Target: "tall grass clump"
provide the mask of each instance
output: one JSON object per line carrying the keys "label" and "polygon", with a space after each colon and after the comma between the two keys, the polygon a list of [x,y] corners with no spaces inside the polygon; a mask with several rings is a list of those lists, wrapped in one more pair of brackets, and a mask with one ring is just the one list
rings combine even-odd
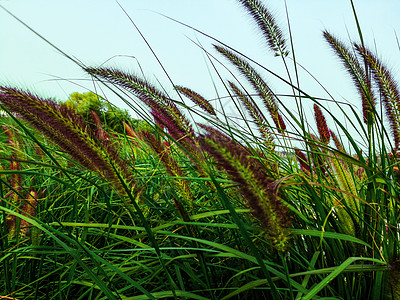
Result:
{"label": "tall grass clump", "polygon": [[[91,119],[85,120],[71,107],[14,87],[0,86],[0,102],[7,115],[1,117],[0,147],[1,155],[0,186],[0,241],[1,253],[0,284],[1,298],[10,299],[357,299],[400,299],[399,227],[400,97],[398,84],[388,66],[365,44],[359,27],[360,42],[346,44],[327,30],[321,34],[359,93],[355,97],[360,108],[345,112],[342,102],[318,97],[300,87],[293,44],[266,5],[261,0],[237,0],[261,32],[265,43],[275,57],[281,60],[287,77],[279,77],[292,91],[293,108],[285,105],[285,96],[280,96],[268,83],[275,73],[263,65],[214,38],[213,50],[205,53],[219,76],[218,63],[231,70],[231,78],[221,78],[227,93],[242,117],[239,127],[198,92],[174,83],[170,94],[138,75],[113,67],[80,65],[93,81],[107,86],[131,107],[138,101],[143,104],[149,127],[140,131],[123,122],[124,133],[113,132],[93,111]],[[190,108],[186,100],[193,102],[200,110]],[[314,113],[307,118],[306,106]]]}

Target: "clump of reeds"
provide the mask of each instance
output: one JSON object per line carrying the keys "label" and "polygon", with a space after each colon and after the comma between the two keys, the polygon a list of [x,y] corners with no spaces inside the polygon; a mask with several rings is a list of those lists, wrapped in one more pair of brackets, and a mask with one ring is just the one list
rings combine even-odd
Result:
{"label": "clump of reeds", "polygon": [[[300,74],[289,72],[288,61],[297,62],[288,49],[294,49],[269,9],[259,0],[238,0],[259,28],[269,49],[282,61],[288,77],[285,81],[293,91],[293,98],[301,112],[292,112],[267,82],[268,74],[261,73],[266,67],[222,43],[215,44],[213,50],[230,62],[241,77],[223,79],[227,95],[249,116],[243,122],[250,125],[249,132],[234,126],[201,93],[179,85],[171,87],[181,102],[142,78],[116,68],[98,67],[84,67],[85,71],[96,80],[124,90],[120,97],[128,102],[131,96],[145,104],[154,132],[139,131],[124,123],[125,135],[112,135],[94,112],[92,124],[86,124],[78,114],[66,106],[15,88],[0,87],[0,102],[15,117],[24,119],[56,144],[75,161],[113,186],[121,197],[132,197],[131,190],[137,188],[141,199],[130,214],[121,213],[113,201],[113,194],[103,190],[96,178],[73,175],[86,183],[66,196],[65,211],[80,211],[84,211],[85,223],[75,223],[63,216],[48,225],[43,221],[41,228],[67,252],[72,271],[67,275],[68,292],[75,285],[87,286],[91,284],[99,291],[96,298],[123,299],[133,295],[148,299],[164,298],[225,299],[241,296],[246,299],[312,299],[316,298],[369,299],[398,298],[399,200],[400,91],[388,67],[362,42],[348,46],[325,30],[322,35],[344,66],[356,88],[362,113],[343,116],[360,135],[360,142],[326,105],[325,99],[313,96],[291,81]],[[26,197],[11,201],[26,217],[35,213],[37,196],[33,189],[27,189]],[[193,114],[197,112],[179,104],[186,98],[203,110],[204,122],[193,123],[183,107]],[[18,193],[23,183],[17,172],[11,174],[7,189]],[[124,145],[135,149],[133,159],[139,165],[135,171],[127,167],[128,161],[120,156],[121,152],[132,158],[131,150],[124,151]],[[313,105],[314,119],[306,120],[302,105],[306,100]],[[15,219],[12,214],[5,218],[11,232],[16,232]],[[9,169],[21,171],[17,160],[11,156]],[[28,224],[22,219],[20,226],[24,235]],[[342,106],[336,99],[330,99],[332,105]],[[101,198],[94,204],[85,199]],[[79,295],[81,299],[90,294],[86,291]],[[65,288],[61,288],[55,298],[61,296]],[[136,226],[139,218],[144,227]],[[378,112],[380,103],[385,111]],[[93,213],[87,208],[94,205]],[[42,267],[49,268],[47,261]]]}
{"label": "clump of reeds", "polygon": [[38,130],[49,138],[58,145],[76,161],[86,168],[95,172],[111,182],[120,193],[125,194],[127,190],[121,182],[121,178],[130,189],[134,186],[132,175],[128,170],[125,164],[118,155],[117,151],[109,139],[105,135],[103,130],[100,126],[98,118],[94,115],[95,127],[91,128],[84,121],[74,110],[70,109],[65,105],[56,103],[48,99],[42,99],[32,93],[9,87],[0,87],[0,101],[3,106],[13,113],[27,121]]}

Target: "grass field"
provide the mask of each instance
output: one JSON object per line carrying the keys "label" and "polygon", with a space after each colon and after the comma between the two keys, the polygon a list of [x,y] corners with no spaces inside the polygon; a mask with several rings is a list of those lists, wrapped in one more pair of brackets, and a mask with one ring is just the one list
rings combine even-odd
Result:
{"label": "grass field", "polygon": [[[107,86],[134,110],[138,101],[145,106],[148,125],[141,129],[124,122],[122,132],[114,131],[94,112],[88,120],[71,107],[15,87],[0,86],[0,103],[6,114],[1,116],[0,151],[1,164],[0,179],[0,299],[323,299],[400,299],[399,224],[400,92],[392,74],[373,51],[365,47],[361,28],[360,43],[347,44],[326,30],[323,36],[358,91],[358,110],[344,113],[343,104],[335,99],[321,99],[300,88],[296,62],[289,36],[284,36],[275,18],[261,0],[237,0],[257,25],[273,55],[278,56],[287,75],[280,79],[291,88],[295,110],[287,107],[266,82],[272,70],[214,39],[214,53],[204,52],[212,66],[217,56],[232,72],[232,78],[221,78],[241,121],[235,122],[195,91],[176,84],[172,95],[142,78],[118,68],[79,65],[98,84]],[[306,119],[304,103],[312,104],[314,117]],[[326,107],[327,101],[344,115],[339,116]]]}

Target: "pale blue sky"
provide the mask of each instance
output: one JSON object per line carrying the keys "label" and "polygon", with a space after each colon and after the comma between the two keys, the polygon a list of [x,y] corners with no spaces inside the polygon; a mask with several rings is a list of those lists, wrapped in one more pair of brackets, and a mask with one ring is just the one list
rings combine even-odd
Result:
{"label": "pale blue sky", "polygon": [[[282,62],[268,51],[254,24],[235,0],[120,0],[121,4],[143,33],[159,57],[175,83],[193,88],[208,98],[217,97],[211,80],[219,81],[215,73],[209,74],[205,57],[200,49],[190,41],[198,39],[205,48],[217,56],[210,45],[212,41],[156,13],[161,13],[186,23],[217,38],[248,55],[279,74],[284,75]],[[107,64],[138,73],[138,60],[148,79],[155,83],[159,80],[168,92],[172,89],[164,74],[147,47],[116,2],[96,0],[51,0],[0,0],[1,4],[69,55],[76,57],[85,64],[95,66],[101,64],[115,55],[134,56],[137,60],[130,57],[115,57]],[[61,55],[10,16],[0,9],[0,84],[15,85],[30,89],[43,95],[65,100],[73,91],[85,92],[85,88],[93,89],[88,76],[76,65]],[[359,106],[356,92],[341,65],[322,38],[321,32],[324,28],[346,41],[351,37],[358,41],[356,28],[349,0],[287,0],[289,14],[297,60],[322,82],[324,86],[340,101],[345,99]],[[400,0],[354,0],[367,45],[378,50],[379,55],[397,75],[400,65],[400,53],[395,36],[396,31],[400,36]],[[271,8],[282,27],[287,28],[284,0],[263,1]],[[311,95],[327,97],[308,75],[300,74],[302,86]],[[267,75],[265,77],[278,94],[289,90],[279,82]],[[218,84],[220,95],[226,94],[222,86]],[[229,74],[222,72],[224,78],[229,78]]]}

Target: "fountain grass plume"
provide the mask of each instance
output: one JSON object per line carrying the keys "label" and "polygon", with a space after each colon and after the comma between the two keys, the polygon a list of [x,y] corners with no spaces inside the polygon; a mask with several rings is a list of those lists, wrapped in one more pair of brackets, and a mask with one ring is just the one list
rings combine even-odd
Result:
{"label": "fountain grass plume", "polygon": [[262,2],[258,0],[238,0],[242,6],[246,9],[249,14],[254,20],[261,31],[266,40],[269,47],[271,49],[275,56],[281,56],[285,57],[290,53],[287,49],[287,43],[281,30],[276,21],[274,17],[268,9],[264,6]]}
{"label": "fountain grass plume", "polygon": [[127,185],[133,187],[134,183],[131,173],[127,169],[126,164],[118,155],[117,151],[113,146],[109,140],[103,139],[90,129],[81,116],[66,106],[58,104],[48,99],[42,99],[32,93],[8,87],[0,87],[0,101],[10,112],[14,113],[23,118],[43,134],[47,136],[73,158],[77,162],[86,168],[97,173],[102,177],[112,182],[117,191],[124,195],[126,191],[120,180],[121,175]]}
{"label": "fountain grass plume", "polygon": [[211,115],[216,116],[216,112],[212,106],[206,99],[196,92],[186,87],[179,86],[175,86],[175,89],[182,94],[191,100],[195,103],[206,112]]}
{"label": "fountain grass plume", "polygon": [[14,156],[17,152],[21,152],[21,146],[18,140],[15,135],[14,131],[10,125],[2,125],[1,127],[7,138],[7,143],[12,150]]}
{"label": "fountain grass plume", "polygon": [[317,127],[319,134],[321,142],[325,144],[328,144],[330,140],[330,132],[327,125],[326,120],[320,108],[317,104],[314,104],[314,110]]}
{"label": "fountain grass plume", "polygon": [[152,114],[157,123],[163,124],[164,127],[168,129],[169,135],[187,151],[190,155],[198,156],[198,148],[195,141],[194,136],[194,132],[192,128],[186,128],[190,131],[186,131],[181,127],[176,118],[170,118],[169,116],[158,111],[152,111]]}
{"label": "fountain grass plume", "polygon": [[344,66],[354,83],[360,95],[362,102],[363,119],[365,124],[369,123],[368,122],[368,117],[370,116],[372,121],[374,121],[374,113],[376,101],[372,88],[371,83],[371,79],[368,75],[368,71],[361,65],[357,58],[345,44],[340,41],[335,37],[327,31],[323,31],[323,35],[325,39],[331,47],[342,62]]}
{"label": "fountain grass plume", "polygon": [[138,134],[152,149],[155,152],[162,163],[167,173],[173,178],[175,186],[177,187],[180,194],[184,200],[185,204],[189,206],[189,208],[193,208],[194,199],[189,186],[188,181],[182,178],[185,176],[181,168],[171,154],[170,149],[153,134],[145,131],[143,131],[138,133]]}
{"label": "fountain grass plume", "polygon": [[344,149],[343,145],[335,133],[331,130],[329,130],[330,136],[332,139],[335,145],[337,150],[340,152],[345,153],[345,149]]}
{"label": "fountain grass plume", "polygon": [[221,132],[213,128],[203,126],[203,129],[207,129],[208,133],[199,137],[200,143],[203,149],[212,155],[219,167],[225,171],[234,182],[238,183],[240,192],[257,219],[260,221],[262,227],[265,231],[265,235],[271,242],[274,248],[283,252],[288,249],[290,236],[287,230],[291,224],[288,210],[281,200],[278,191],[274,188],[277,186],[275,181],[260,161],[249,153],[247,149]]}
{"label": "fountain grass plume", "polygon": [[191,128],[190,123],[187,119],[181,112],[173,101],[164,93],[145,80],[133,75],[114,68],[91,67],[84,69],[87,73],[107,81],[112,84],[122,87],[129,91],[151,109],[162,114],[167,118],[172,120],[185,132],[191,132]]}
{"label": "fountain grass plume", "polygon": [[[112,83],[122,87],[128,90],[150,108],[154,121],[162,128],[166,128],[171,138],[178,142],[184,148],[194,161],[198,161],[201,157],[198,150],[198,147],[194,138],[194,132],[189,120],[184,115],[169,97],[146,81],[135,76],[116,69],[104,68],[86,68],[85,71],[94,76],[107,80]],[[207,101],[203,98],[204,101],[203,106]],[[191,95],[194,96],[193,92]]]}
{"label": "fountain grass plume", "polygon": [[[127,73],[115,69],[99,68],[86,68],[85,70],[92,75],[107,80],[112,83],[122,87],[129,91],[146,105],[150,108],[150,112],[153,117],[155,122],[161,129],[166,129],[170,138],[183,149],[185,153],[197,167],[201,176],[206,177],[206,172],[204,168],[204,158],[201,152],[193,129],[189,121],[171,99],[161,91],[146,81]],[[208,101],[195,92],[185,88],[177,88],[183,93],[192,98],[196,98],[201,103],[203,107],[209,110],[214,111]],[[188,200],[191,197],[187,196]],[[182,189],[185,190],[184,186]]]}
{"label": "fountain grass plume", "polygon": [[372,72],[374,80],[378,86],[380,94],[382,98],[390,124],[391,129],[394,137],[395,150],[398,150],[400,143],[400,95],[399,88],[397,83],[394,79],[388,68],[369,50],[360,45],[356,44],[355,43],[355,47],[358,52],[367,62]]}
{"label": "fountain grass plume", "polygon": [[[24,187],[23,168],[20,163],[21,155],[26,156],[22,150],[21,144],[18,140],[12,126],[6,125],[1,125],[7,138],[7,143],[12,153],[10,157],[10,164],[9,168],[13,173],[10,174],[9,181],[10,192],[4,197],[10,199],[10,204],[21,211],[24,216],[28,215],[32,216],[35,214],[37,205],[37,193],[32,190],[25,197]],[[5,219],[7,224],[8,236],[10,240],[17,236],[24,237],[28,234],[30,224],[23,219],[19,219],[14,215],[8,214]],[[19,232],[17,232],[17,228],[19,228]]]}
{"label": "fountain grass plume", "polygon": [[234,95],[239,99],[246,109],[252,118],[256,125],[266,145],[269,149],[274,150],[273,136],[270,130],[270,126],[267,120],[257,105],[252,98],[247,95],[236,85],[232,81],[227,81]]}
{"label": "fountain grass plume", "polygon": [[286,126],[281,115],[280,114],[278,108],[276,95],[272,91],[267,84],[253,67],[246,61],[230,50],[224,47],[218,45],[214,45],[215,49],[237,67],[241,74],[249,81],[253,88],[253,89],[257,91],[258,95],[262,100],[269,112],[275,124],[277,129],[281,132],[286,131]]}

